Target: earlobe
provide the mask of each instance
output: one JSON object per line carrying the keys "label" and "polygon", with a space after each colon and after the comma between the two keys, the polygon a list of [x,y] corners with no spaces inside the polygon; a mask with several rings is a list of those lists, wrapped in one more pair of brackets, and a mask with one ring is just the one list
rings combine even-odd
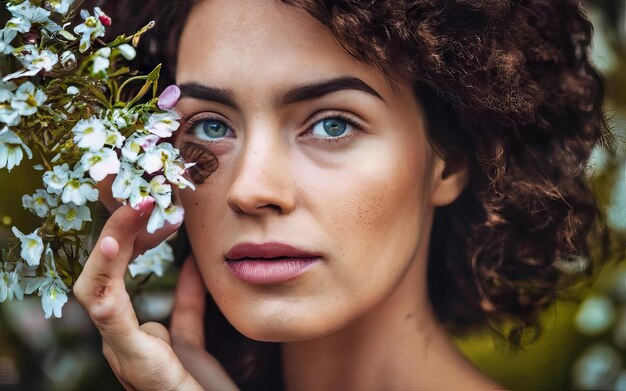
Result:
{"label": "earlobe", "polygon": [[436,157],[435,165],[433,172],[434,176],[431,197],[431,204],[436,207],[448,205],[455,201],[469,182],[471,176],[467,159],[459,160],[450,160],[446,161],[440,157]]}

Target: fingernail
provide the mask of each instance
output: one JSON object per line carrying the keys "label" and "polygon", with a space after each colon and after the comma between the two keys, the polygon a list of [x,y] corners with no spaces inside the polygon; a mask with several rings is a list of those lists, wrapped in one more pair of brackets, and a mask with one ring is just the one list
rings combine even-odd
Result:
{"label": "fingernail", "polygon": [[110,236],[106,236],[108,237],[103,238],[100,244],[100,248],[102,252],[108,259],[112,260],[116,257],[119,250],[119,244],[116,239]]}

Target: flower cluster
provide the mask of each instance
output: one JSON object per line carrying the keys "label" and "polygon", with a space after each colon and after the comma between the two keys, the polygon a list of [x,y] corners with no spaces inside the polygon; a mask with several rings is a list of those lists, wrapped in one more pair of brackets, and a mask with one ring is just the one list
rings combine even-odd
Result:
{"label": "flower cluster", "polygon": [[[85,241],[91,216],[90,204],[98,201],[98,183],[108,176],[114,176],[112,194],[120,202],[136,208],[151,197],[156,203],[148,223],[148,232],[153,233],[167,222],[174,224],[183,220],[183,210],[172,202],[172,188],[195,188],[186,171],[194,164],[185,164],[177,149],[167,141],[178,129],[180,117],[173,108],[181,94],[176,86],[169,86],[160,96],[156,96],[159,67],[147,75],[139,75],[126,64],[136,57],[135,47],[140,37],[151,25],[130,36],[120,36],[108,43],[101,41],[113,20],[96,6],[92,13],[80,9],[81,23],[70,29],[77,10],[73,0],[9,0],[6,7],[11,16],[0,33],[0,167],[10,171],[26,158],[39,160],[34,167],[42,172],[42,188],[22,197],[23,207],[42,219],[41,227],[26,235],[13,226],[15,237],[3,252],[0,264],[0,303],[38,292],[46,317],[61,316],[61,310],[88,254]],[[173,259],[172,252],[166,243],[139,257],[129,268],[132,275],[151,274],[162,275],[164,266]]]}

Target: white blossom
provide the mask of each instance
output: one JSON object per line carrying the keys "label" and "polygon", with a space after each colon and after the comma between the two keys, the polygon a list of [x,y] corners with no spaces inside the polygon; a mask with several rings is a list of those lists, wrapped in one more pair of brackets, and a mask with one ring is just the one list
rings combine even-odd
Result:
{"label": "white blossom", "polygon": [[57,198],[42,189],[37,189],[34,195],[24,195],[22,199],[23,206],[37,215],[38,217],[43,218],[47,216],[50,211],[50,207],[56,207],[58,204]]}
{"label": "white blossom", "polygon": [[136,51],[134,47],[128,44],[123,44],[117,47],[117,48],[125,59],[130,60],[128,61],[133,60],[136,56]]}
{"label": "white blossom", "polygon": [[37,24],[41,25],[50,32],[54,33],[62,28],[49,18],[51,12],[39,7],[35,6],[28,0],[16,5],[7,6],[7,9],[11,12],[14,17],[22,19],[32,24]]}
{"label": "white blossom", "polygon": [[32,151],[24,143],[17,134],[5,127],[4,129],[0,131],[0,168],[7,168],[10,172],[14,167],[19,165],[25,152],[28,158],[32,159]]}
{"label": "white blossom", "polygon": [[195,189],[195,185],[184,176],[188,168],[194,165],[196,163],[190,163],[186,165],[179,161],[171,161],[166,164],[164,168],[164,174],[168,181],[176,186],[181,189],[188,188]]}
{"label": "white blossom", "polygon": [[163,208],[166,208],[171,205],[172,195],[172,190],[171,185],[166,183],[166,178],[162,175],[158,175],[151,179],[150,184],[150,194],[155,200],[157,204]]}
{"label": "white blossom", "polygon": [[60,205],[56,210],[55,221],[58,226],[64,231],[81,230],[84,222],[92,221],[91,218],[89,208],[85,206],[78,206],[72,203]]}
{"label": "white blossom", "polygon": [[179,224],[183,220],[184,214],[184,210],[180,207],[174,205],[164,208],[157,204],[154,208],[148,222],[147,227],[147,232],[152,233],[159,229],[163,227],[166,221],[173,225]]}
{"label": "white blossom", "polygon": [[0,81],[0,102],[10,102],[14,97],[14,92],[17,88],[16,84],[12,82],[6,82]]}
{"label": "white blossom", "polygon": [[52,250],[48,247],[45,254],[45,263],[46,271],[43,278],[38,279],[38,286],[30,286],[28,290],[33,290],[38,288],[38,294],[41,298],[45,317],[47,319],[53,315],[59,319],[62,315],[62,307],[68,301],[67,293],[69,292],[69,288],[64,283],[57,271]]}
{"label": "white blossom", "polygon": [[23,116],[29,116],[36,113],[39,107],[46,101],[47,97],[45,93],[39,89],[36,88],[34,84],[28,81],[19,86],[15,93],[15,97],[11,103],[11,107]]}
{"label": "white blossom", "polygon": [[23,18],[17,17],[13,17],[7,21],[4,29],[0,30],[0,34],[1,38],[0,43],[0,51],[4,54],[9,54],[13,51],[13,47],[11,45],[12,41],[14,40],[18,33],[24,33],[29,32],[32,26],[31,23]]}
{"label": "white blossom", "polygon": [[165,268],[173,262],[174,259],[172,247],[164,241],[154,248],[147,251],[135,259],[128,267],[130,273],[132,277],[153,273],[162,278]]}
{"label": "white blossom", "polygon": [[120,167],[120,163],[114,150],[108,148],[104,148],[96,152],[86,152],[81,159],[81,163],[84,169],[89,171],[91,178],[98,182],[105,178],[108,174],[118,174]]}
{"label": "white blossom", "polygon": [[78,25],[74,28],[74,32],[81,35],[79,50],[83,54],[91,45],[91,41],[99,37],[103,37],[105,34],[105,28],[100,19],[100,16],[104,14],[99,7],[94,7],[94,16],[91,16],[87,10],[81,10],[80,14],[84,21],[83,23]]}
{"label": "white blossom", "polygon": [[131,206],[136,209],[142,204],[152,199],[151,192],[150,184],[144,179],[140,177],[136,177],[133,181],[130,195],[128,199]]}
{"label": "white blossom", "polygon": [[76,62],[76,58],[74,54],[70,51],[66,51],[61,54],[61,55],[60,59],[61,63],[64,68],[69,68],[75,64]]}
{"label": "white blossom", "polygon": [[162,143],[153,148],[148,150],[138,158],[137,164],[145,170],[149,174],[151,174],[161,170],[167,165],[175,160],[178,155],[178,151],[172,147],[172,145],[168,143]]}
{"label": "white blossom", "polygon": [[[12,108],[10,103],[0,103],[0,123],[4,123],[9,126],[15,126],[19,124],[21,120],[21,116],[20,113]],[[10,96],[9,101],[14,97]]]}
{"label": "white blossom", "polygon": [[70,177],[62,192],[61,199],[63,203],[73,203],[79,206],[85,205],[89,201],[94,202],[98,200],[98,192],[92,179],[84,178],[84,171],[81,167],[73,171],[70,172]]}
{"label": "white blossom", "polygon": [[46,189],[49,193],[54,194],[61,195],[63,190],[70,178],[69,166],[66,162],[62,166],[54,166],[52,171],[47,171],[43,176],[43,181],[46,186]]}
{"label": "white blossom", "polygon": [[178,121],[181,117],[176,111],[169,111],[164,113],[152,114],[149,118],[147,124],[145,125],[145,129],[154,134],[162,138],[166,138],[171,137],[173,132],[179,128],[180,124]]}
{"label": "white blossom", "polygon": [[147,135],[143,135],[133,134],[126,141],[122,149],[122,156],[129,162],[133,163],[137,161],[141,152],[150,150],[155,147],[160,137],[152,134]]}
{"label": "white blossom", "polygon": [[69,86],[66,91],[67,94],[70,95],[78,95],[80,93],[79,89],[75,86]]}
{"label": "white blossom", "polygon": [[105,75],[110,65],[109,57],[111,54],[111,47],[104,47],[95,52],[96,55],[93,61],[92,70],[92,75],[96,75],[100,74]]}
{"label": "white blossom", "polygon": [[48,2],[53,10],[58,13],[63,15],[67,14],[70,8],[70,7],[74,2],[74,0],[48,0]]}
{"label": "white blossom", "polygon": [[25,68],[14,73],[7,75],[2,79],[5,81],[20,77],[37,75],[36,74],[43,70],[50,71],[54,65],[58,62],[58,57],[56,53],[46,49],[40,52],[35,45],[26,45],[23,47],[19,48],[14,51],[14,55],[21,61]]}
{"label": "white blossom", "polygon": [[113,183],[112,188],[112,194],[115,199],[122,201],[129,199],[133,190],[139,187],[142,183],[141,181],[146,182],[141,177],[144,171],[140,170],[129,164],[124,162],[122,163],[120,171]]}
{"label": "white blossom", "polygon": [[82,119],[76,123],[76,125],[71,129],[74,134],[74,141],[78,147],[88,149],[93,152],[101,150],[105,145],[107,138],[107,130],[102,120],[93,116],[88,119]]}
{"label": "white blossom", "polygon": [[33,266],[39,265],[40,261],[44,248],[43,242],[41,238],[37,233],[37,231],[27,235],[24,234],[15,227],[12,227],[12,230],[15,236],[20,239],[21,245],[21,249],[20,256],[26,261],[28,265]]}

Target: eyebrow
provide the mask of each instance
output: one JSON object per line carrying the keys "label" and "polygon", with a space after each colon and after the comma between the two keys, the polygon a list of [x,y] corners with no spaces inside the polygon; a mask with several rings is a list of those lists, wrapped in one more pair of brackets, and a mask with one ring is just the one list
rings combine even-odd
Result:
{"label": "eyebrow", "polygon": [[[342,76],[315,83],[305,85],[297,87],[287,92],[280,101],[284,105],[320,98],[326,95],[336,92],[346,90],[355,90],[367,93],[377,98],[386,103],[382,96],[374,89],[362,80],[358,78],[350,76]],[[202,84],[193,82],[191,83],[184,83],[179,86],[182,96],[220,103],[237,109],[238,107],[235,101],[233,92],[231,90],[202,85]]]}

